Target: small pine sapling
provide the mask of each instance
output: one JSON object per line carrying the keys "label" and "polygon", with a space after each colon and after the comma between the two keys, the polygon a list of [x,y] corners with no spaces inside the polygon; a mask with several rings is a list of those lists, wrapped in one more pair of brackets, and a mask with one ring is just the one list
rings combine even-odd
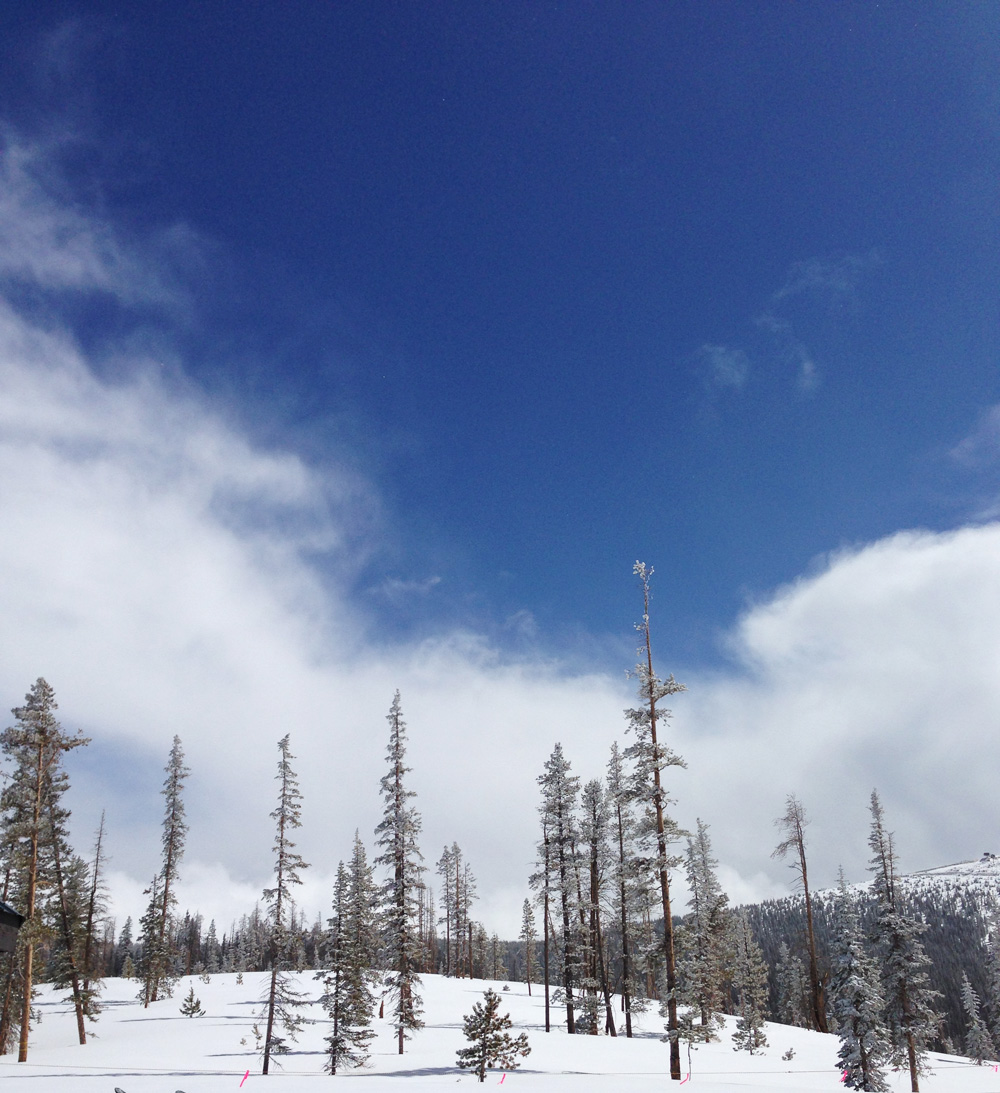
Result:
{"label": "small pine sapling", "polygon": [[510,1016],[499,1012],[500,997],[491,989],[487,989],[484,995],[484,1001],[475,1003],[471,1014],[464,1016],[463,1032],[471,1045],[457,1052],[457,1063],[460,1068],[473,1072],[482,1084],[485,1080],[486,1070],[498,1067],[508,1071],[518,1068],[517,1058],[530,1054],[527,1035],[523,1033],[512,1037],[508,1031],[512,1026]]}
{"label": "small pine sapling", "polygon": [[200,1001],[195,995],[193,982],[188,993],[181,1005],[180,1011],[184,1016],[189,1017],[204,1016],[204,1011],[201,1006]]}

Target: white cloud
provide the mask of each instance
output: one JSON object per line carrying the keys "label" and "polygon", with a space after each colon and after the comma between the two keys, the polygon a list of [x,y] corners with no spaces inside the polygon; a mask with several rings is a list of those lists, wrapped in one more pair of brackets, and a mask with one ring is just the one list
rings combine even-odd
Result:
{"label": "white cloud", "polygon": [[744,386],[749,372],[749,363],[746,353],[741,349],[706,343],[698,349],[698,355],[706,371],[708,382],[716,387],[722,388],[739,389]]}
{"label": "white cloud", "polygon": [[[480,880],[481,912],[488,928],[516,935],[536,838],[537,775],[557,739],[584,780],[601,774],[633,690],[620,673],[574,674],[552,660],[506,657],[480,635],[463,631],[389,648],[367,641],[368,620],[338,575],[350,572],[377,500],[369,486],[337,467],[314,468],[292,452],[260,446],[192,389],[167,381],[149,359],[123,363],[116,380],[102,378],[69,335],[37,325],[5,303],[0,310],[0,690],[12,707],[41,673],[57,688],[64,722],[95,737],[88,754],[74,753],[72,801],[78,846],[83,848],[105,807],[118,915],[131,914],[157,864],[162,772],[173,733],[181,735],[192,772],[186,792],[191,836],[182,871],[182,897],[225,929],[269,880],[277,740],[290,732],[305,797],[300,851],[313,866],[302,906],[326,914],[325,890],[357,827],[368,843],[381,811],[378,796],[392,692],[401,688],[427,863],[432,868],[443,844],[458,840]],[[669,788],[685,825],[706,819],[735,901],[773,893],[788,877],[769,857],[786,792],[797,792],[813,819],[810,834],[816,883],[832,883],[840,861],[855,878],[864,870],[867,794],[878,784],[907,867],[980,854],[1000,820],[994,783],[1000,703],[1000,526],[988,525],[944,535],[911,532],[833,556],[822,570],[749,609],[731,633],[732,670],[709,676],[664,663],[689,685],[670,724],[671,743],[689,762],[688,770],[671,772]],[[15,209],[0,208],[0,238],[15,238],[10,215],[41,218],[20,226],[18,270],[50,285],[119,285],[120,271],[147,261],[138,249],[107,259],[112,230],[80,220],[66,235],[49,229],[61,212],[30,192]]]}

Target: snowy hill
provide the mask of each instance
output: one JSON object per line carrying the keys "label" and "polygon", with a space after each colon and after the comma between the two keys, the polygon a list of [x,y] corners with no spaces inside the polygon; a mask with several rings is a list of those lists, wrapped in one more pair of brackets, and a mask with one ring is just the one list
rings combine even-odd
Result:
{"label": "snowy hill", "polygon": [[[13,1056],[0,1057],[0,1079],[5,1089],[44,1093],[113,1093],[116,1086],[128,1093],[249,1093],[275,1089],[289,1093],[312,1093],[344,1083],[368,1093],[398,1093],[403,1078],[425,1090],[477,1087],[474,1077],[455,1068],[455,1052],[465,1043],[461,1030],[462,1018],[482,996],[487,982],[424,977],[425,1028],[408,1043],[406,1055],[398,1056],[389,1022],[380,1022],[369,1068],[332,1077],[323,1073],[323,1038],[329,1028],[318,1004],[308,1006],[309,1022],[279,1071],[260,1077],[252,1031],[267,973],[246,973],[241,986],[234,975],[214,975],[208,985],[198,978],[181,980],[173,997],[144,1008],[135,999],[135,981],[109,979],[104,998],[106,1008],[87,1047],[76,1044],[74,1016],[45,986],[37,1006],[44,1019],[33,1031],[28,1063],[18,1064]],[[541,990],[529,998],[524,984],[494,984],[518,1031],[527,1031],[532,1051],[519,1070],[505,1074],[490,1072],[485,1083],[524,1093],[651,1093],[669,1088],[666,1045],[661,1042],[662,1020],[653,1011],[638,1021],[639,1033],[634,1039],[567,1035],[559,1028],[545,1035]],[[769,1047],[756,1056],[731,1050],[732,1018],[718,1043],[699,1047],[691,1053],[691,1087],[718,1093],[835,1090],[842,1087],[835,1067],[837,1038],[768,1023]],[[921,1082],[926,1093],[983,1093],[1000,1089],[1000,1078],[991,1065],[979,1068],[955,1057],[934,1057],[935,1074]],[[180,1014],[180,1004],[192,983],[206,1015],[189,1019]],[[307,971],[299,979],[308,997],[318,996],[318,984]],[[909,1089],[908,1075],[892,1075],[892,1090]],[[791,1048],[791,1060],[781,1058]]]}

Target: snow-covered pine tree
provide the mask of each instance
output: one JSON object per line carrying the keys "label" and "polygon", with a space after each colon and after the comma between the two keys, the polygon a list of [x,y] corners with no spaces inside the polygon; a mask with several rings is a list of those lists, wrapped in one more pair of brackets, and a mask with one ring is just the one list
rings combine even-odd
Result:
{"label": "snow-covered pine tree", "polygon": [[668,853],[668,846],[681,836],[680,829],[666,813],[667,798],[662,782],[662,771],[669,766],[686,766],[683,760],[659,741],[661,723],[670,718],[670,711],[660,705],[662,699],[687,689],[671,676],[662,681],[653,671],[649,613],[650,583],[654,570],[638,560],[632,569],[641,582],[643,597],[643,620],[636,627],[643,639],[634,675],[639,681],[640,706],[626,711],[628,730],[634,733],[635,742],[625,753],[636,761],[637,797],[648,810],[647,823],[655,848],[654,860],[664,925],[662,947],[668,1036],[670,1043],[670,1075],[672,1080],[681,1080],[676,970],[670,890],[670,870],[681,862],[679,857]]}
{"label": "snow-covered pine tree", "polygon": [[522,909],[522,924],[519,938],[524,948],[525,966],[525,980],[527,984],[529,998],[531,995],[531,986],[533,978],[535,954],[535,950],[537,935],[533,910],[529,899],[525,898]]}
{"label": "snow-covered pine tree", "polygon": [[616,741],[613,745],[607,769],[607,793],[613,849],[610,859],[610,868],[616,924],[619,937],[622,968],[622,1004],[624,1012],[626,1037],[631,1038],[633,1002],[636,995],[634,964],[633,918],[635,911],[635,894],[636,866],[633,842],[635,836],[632,806],[634,798],[633,789],[625,773],[623,760]]}
{"label": "snow-covered pine tree", "polygon": [[893,1067],[908,1067],[911,1080],[911,1093],[919,1093],[919,1075],[926,1071],[927,1044],[939,1028],[940,1020],[934,1009],[935,999],[941,995],[930,988],[927,970],[929,964],[920,939],[927,926],[905,912],[897,882],[897,863],[892,834],[885,829],[883,810],[877,792],[873,790],[870,807],[872,818],[869,845],[873,853],[869,868],[873,872],[872,893],[876,903],[876,916],[872,931],[874,946],[880,960],[886,1021],[892,1048],[890,1062]]}
{"label": "snow-covered pine tree", "polygon": [[586,998],[593,1009],[593,1018],[588,1029],[592,1034],[598,1034],[600,1024],[614,1038],[617,1034],[614,1019],[608,971],[606,963],[604,929],[601,910],[605,899],[610,855],[609,836],[609,808],[603,785],[599,779],[592,779],[584,787],[581,797],[581,815],[580,830],[582,847],[586,857],[587,879],[584,899],[589,943],[586,956],[585,977],[582,983]]}
{"label": "snow-covered pine tree", "polygon": [[390,727],[390,739],[386,755],[390,769],[379,782],[384,802],[383,819],[375,830],[378,845],[382,851],[374,862],[388,871],[389,876],[383,888],[383,961],[389,970],[385,983],[395,998],[394,1023],[397,1030],[399,1055],[404,1053],[404,1041],[414,1031],[422,1027],[418,972],[421,945],[414,921],[417,913],[417,891],[421,884],[422,856],[416,843],[422,825],[419,814],[409,802],[416,794],[405,787],[405,776],[411,769],[405,765],[406,745],[406,726],[402,717],[400,694],[396,691],[387,719]]}
{"label": "snow-covered pine tree", "polygon": [[764,1027],[768,1006],[768,989],[767,970],[760,947],[754,937],[745,916],[738,913],[735,922],[735,959],[733,980],[738,999],[737,1006],[738,1019],[733,1039],[734,1050],[745,1050],[752,1054],[768,1044]]}
{"label": "snow-covered pine tree", "polygon": [[106,858],[104,850],[105,816],[103,810],[95,839],[94,856],[90,871],[90,878],[84,934],[84,941],[82,961],[83,992],[96,998],[103,986],[103,962],[98,939],[98,930],[112,924],[106,921],[107,909],[107,898],[104,880],[104,866]]}
{"label": "snow-covered pine tree", "polygon": [[316,976],[323,979],[325,990],[321,1000],[334,1025],[325,1040],[328,1046],[327,1069],[333,1075],[343,1066],[362,1067],[368,1058],[368,1047],[375,1034],[371,1026],[376,1003],[375,988],[378,976],[375,966],[378,951],[377,890],[362,841],[356,831],[350,866],[338,868],[334,900],[334,915],[330,921],[327,942],[326,968]]}
{"label": "snow-covered pine tree", "polygon": [[172,994],[177,954],[173,943],[176,885],[188,830],[182,793],[184,781],[190,771],[184,764],[184,756],[179,737],[175,735],[165,771],[166,777],[161,792],[166,802],[161,838],[162,862],[157,882],[150,886],[151,902],[143,919],[143,948],[140,969],[144,985],[140,995],[146,1007],[162,995],[168,997]]}
{"label": "snow-covered pine tree", "polygon": [[445,925],[445,959],[443,971],[445,976],[453,975],[452,944],[453,929],[457,934],[455,909],[456,905],[455,892],[455,863],[451,848],[445,845],[441,856],[436,865],[436,870],[442,881],[441,915],[438,923]]}
{"label": "snow-covered pine tree", "polygon": [[809,886],[804,830],[808,823],[803,807],[794,794],[788,794],[785,813],[774,821],[784,837],[772,853],[772,858],[785,858],[790,852],[793,859],[789,866],[796,872],[796,884],[801,886],[805,903],[806,919],[806,947],[808,960],[810,991],[811,1027],[823,1033],[828,1031],[825,996],[817,959],[811,894]]}
{"label": "snow-covered pine tree", "polygon": [[722,1011],[724,1003],[723,991],[726,973],[727,940],[729,936],[728,911],[728,897],[723,891],[716,875],[717,862],[713,855],[707,825],[699,818],[697,822],[697,834],[688,840],[685,858],[685,870],[690,896],[690,911],[681,928],[678,975],[681,1001],[697,1010],[698,1026],[687,1021],[684,1038],[704,1041],[717,1040],[714,1030],[717,1015]]}
{"label": "snow-covered pine tree", "polygon": [[538,892],[538,899],[541,904],[543,923],[542,966],[544,999],[545,1033],[551,1032],[550,1007],[550,937],[552,932],[550,928],[550,910],[549,906],[552,887],[552,860],[548,824],[543,809],[539,809],[542,813],[542,839],[537,848],[538,854],[536,871],[529,878],[530,887]]}
{"label": "snow-covered pine tree", "polygon": [[471,978],[473,976],[472,963],[473,959],[470,939],[471,908],[477,893],[476,881],[468,861],[463,859],[462,852],[457,843],[453,843],[452,850],[456,873],[455,878],[456,891],[455,896],[455,920],[458,943],[456,958],[456,975],[462,975],[464,958],[464,974]]}
{"label": "snow-covered pine tree", "polygon": [[291,972],[295,966],[294,943],[294,905],[290,888],[302,883],[299,873],[309,866],[295,850],[290,834],[301,825],[301,795],[292,765],[288,734],[279,741],[280,756],[276,778],[279,782],[278,805],[270,815],[276,822],[275,852],[275,886],[264,890],[263,896],[268,905],[270,977],[268,991],[261,1020],[266,1020],[263,1048],[262,1075],[268,1075],[271,1056],[287,1050],[285,1038],[276,1034],[275,1025],[279,1023],[289,1039],[295,1041],[302,1019],[295,1009],[305,1004],[301,993],[293,987]]}
{"label": "snow-covered pine tree", "polygon": [[567,1016],[567,1032],[572,1035],[576,1032],[575,1000],[574,993],[580,973],[578,946],[573,920],[576,900],[575,881],[575,866],[577,839],[575,808],[579,787],[579,778],[569,774],[571,767],[564,755],[561,743],[556,743],[543,773],[537,780],[542,790],[542,802],[539,808],[545,834],[543,851],[548,860],[546,888],[555,891],[562,920],[562,938],[563,992]]}
{"label": "snow-covered pine tree", "polygon": [[0,1043],[7,1044],[14,1024],[13,1000],[20,1003],[19,1062],[27,1061],[34,976],[35,947],[46,937],[47,930],[42,920],[42,891],[52,867],[51,807],[57,806],[69,782],[61,766],[63,754],[90,741],[79,733],[73,736],[65,734],[55,716],[57,705],[52,687],[39,677],[26,695],[24,706],[12,709],[16,724],[0,732],[0,749],[14,767],[0,797],[0,810],[3,816],[3,842],[9,853],[7,865],[11,871],[8,898],[15,898],[26,919],[18,934],[18,962],[11,961],[6,987],[4,1013],[0,1021]]}
{"label": "snow-covered pine tree", "polygon": [[838,1054],[838,1069],[844,1073],[843,1082],[849,1088],[880,1093],[889,1089],[886,1079],[885,1066],[888,1055],[888,1033],[883,1020],[884,1000],[882,996],[877,963],[866,951],[854,901],[841,874],[839,895],[836,910],[830,989],[832,1008],[841,1044]]}
{"label": "snow-covered pine tree", "polygon": [[802,960],[790,951],[786,942],[782,941],[779,948],[779,954],[776,971],[778,1006],[778,1016],[781,1023],[801,1027],[810,1027],[806,1009],[810,1006],[811,994],[808,979]]}
{"label": "snow-covered pine tree", "polygon": [[461,1069],[468,1070],[476,1075],[480,1083],[484,1083],[487,1069],[498,1067],[506,1071],[518,1069],[518,1059],[530,1053],[527,1035],[523,1032],[515,1037],[510,1035],[512,1024],[510,1016],[499,1012],[500,996],[488,988],[484,995],[484,1001],[475,1003],[471,1014],[464,1016],[463,1031],[471,1046],[459,1050],[457,1054],[457,1064]]}
{"label": "snow-covered pine tree", "polygon": [[967,1019],[967,1029],[965,1041],[966,1054],[980,1067],[986,1059],[996,1059],[997,1050],[981,1016],[980,1009],[980,1001],[968,978],[967,973],[963,971],[961,993],[962,1003]]}

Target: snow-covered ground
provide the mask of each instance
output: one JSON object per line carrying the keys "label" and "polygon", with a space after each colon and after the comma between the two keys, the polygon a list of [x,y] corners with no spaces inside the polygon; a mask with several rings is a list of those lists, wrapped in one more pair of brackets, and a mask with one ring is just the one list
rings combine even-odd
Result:
{"label": "snow-covered ground", "polygon": [[[489,984],[502,993],[503,983],[423,977],[426,1027],[408,1042],[405,1055],[399,1057],[389,1021],[380,1021],[369,1067],[332,1077],[323,1072],[323,1039],[328,1027],[319,1005],[306,1007],[310,1021],[280,1067],[262,1078],[251,1032],[267,976],[248,972],[239,986],[234,974],[214,975],[208,985],[198,978],[181,980],[173,997],[144,1008],[135,1000],[136,982],[108,979],[104,995],[105,1009],[87,1046],[76,1044],[74,1015],[46,986],[38,1002],[43,1021],[33,1029],[28,1063],[18,1064],[15,1056],[0,1057],[1,1088],[32,1093],[113,1093],[116,1086],[128,1093],[232,1093],[275,1089],[291,1093],[313,1093],[334,1083],[347,1084],[363,1093],[399,1093],[402,1079],[428,1090],[478,1085],[474,1077],[455,1068],[455,1052],[465,1044],[461,1021]],[[486,1085],[502,1084],[512,1093],[611,1093],[652,1093],[673,1087],[667,1073],[668,1047],[659,1039],[663,1023],[653,1010],[638,1022],[640,1033],[632,1039],[567,1035],[556,1028],[546,1036],[540,987],[530,999],[524,984],[511,983],[501,999],[517,1030],[527,1031],[532,1050],[516,1072],[489,1072]],[[842,1088],[835,1064],[838,1039],[781,1025],[768,1024],[769,1047],[754,1057],[731,1049],[729,1023],[720,1043],[698,1047],[691,1054],[691,1077],[683,1086],[721,1093],[781,1093]],[[921,1088],[929,1093],[998,1093],[1000,1074],[992,1065],[977,1067],[954,1057],[934,1056],[934,1075],[923,1078]],[[192,982],[206,1016],[187,1019],[178,1010]],[[308,972],[301,975],[300,986],[314,999],[320,987]],[[909,1090],[909,1075],[897,1074],[890,1078],[893,1090]],[[790,1062],[781,1059],[790,1047],[795,1052]]]}

